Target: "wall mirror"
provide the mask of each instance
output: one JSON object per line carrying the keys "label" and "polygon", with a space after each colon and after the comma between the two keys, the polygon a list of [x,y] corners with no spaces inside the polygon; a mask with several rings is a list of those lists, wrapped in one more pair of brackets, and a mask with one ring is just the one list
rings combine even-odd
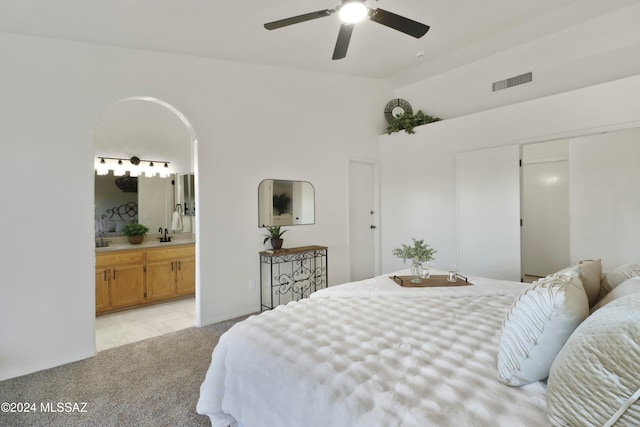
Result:
{"label": "wall mirror", "polygon": [[168,178],[154,177],[132,177],[126,176],[116,177],[111,170],[107,176],[95,175],[95,201],[96,237],[103,236],[123,236],[122,229],[125,224],[133,222],[141,222],[149,227],[151,233],[155,233],[160,227],[166,228],[170,224],[171,216],[175,207],[175,174]]}
{"label": "wall mirror", "polygon": [[194,174],[186,174],[181,176],[182,192],[183,207],[183,211],[184,215],[191,216],[195,216],[195,189]]}
{"label": "wall mirror", "polygon": [[295,181],[287,180],[265,179],[259,184],[258,191],[259,220],[258,227],[269,226],[275,226],[315,224],[315,194],[314,189],[311,183],[306,181]]}

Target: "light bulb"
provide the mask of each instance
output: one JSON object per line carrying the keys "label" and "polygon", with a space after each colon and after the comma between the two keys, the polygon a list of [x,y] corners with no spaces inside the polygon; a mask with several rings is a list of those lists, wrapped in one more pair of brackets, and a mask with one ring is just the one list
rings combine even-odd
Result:
{"label": "light bulb", "polygon": [[342,5],[338,13],[340,19],[345,23],[350,24],[359,22],[363,20],[367,15],[368,9],[363,2],[357,1],[352,1]]}
{"label": "light bulb", "polygon": [[108,175],[109,170],[105,160],[104,158],[101,158],[100,161],[95,163],[95,167],[96,173],[97,175],[102,176]]}

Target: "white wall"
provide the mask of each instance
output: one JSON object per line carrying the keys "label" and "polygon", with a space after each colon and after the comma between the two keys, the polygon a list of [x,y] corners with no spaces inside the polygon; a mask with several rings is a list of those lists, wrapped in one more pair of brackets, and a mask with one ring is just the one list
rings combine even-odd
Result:
{"label": "white wall", "polygon": [[[429,114],[443,118],[450,118],[525,101],[561,92],[635,75],[640,73],[640,31],[638,25],[640,18],[640,1],[628,6],[578,25],[570,27],[517,47],[492,55],[442,74],[436,74],[414,84],[398,87],[395,93],[401,98],[408,100],[415,111],[421,109]],[[494,82],[529,72],[533,72],[533,82],[493,93],[491,87]],[[594,7],[587,5],[578,7]]]}
{"label": "white wall", "polygon": [[[414,135],[399,133],[381,136],[382,206],[382,239],[383,273],[403,267],[402,261],[391,257],[391,250],[412,237],[423,238],[438,250],[436,263],[444,264],[457,262],[455,153],[490,147],[542,141],[592,133],[597,130],[631,127],[640,122],[640,75],[607,83],[496,109],[438,122],[418,127]],[[491,251],[488,247],[482,256],[491,257]],[[603,253],[602,258],[606,261],[610,254]]]}
{"label": "white wall", "polygon": [[640,251],[637,246],[640,241],[640,222],[637,217],[640,210],[640,129],[635,129],[613,132],[572,139],[570,146],[571,214],[571,257],[574,262],[583,259],[592,259],[602,257],[603,268],[606,272],[625,263],[640,263]]}
{"label": "white wall", "polygon": [[378,158],[378,137],[385,127],[381,109],[394,94],[382,81],[243,64],[0,33],[0,53],[3,63],[0,78],[0,158],[4,159],[0,174],[5,204],[0,217],[5,250],[1,263],[3,273],[0,294],[0,380],[94,355],[93,131],[100,114],[115,101],[132,96],[154,96],[174,106],[188,118],[198,135],[197,184],[200,190],[198,204],[199,315],[202,325],[259,310],[259,289],[249,290],[249,280],[258,278],[258,251],[263,249],[261,231],[257,226],[257,186],[263,178],[309,180],[316,189],[316,225],[291,227],[284,245],[322,244],[330,247],[330,283],[343,282],[347,276],[347,209],[335,209],[336,200],[346,203],[347,157]]}

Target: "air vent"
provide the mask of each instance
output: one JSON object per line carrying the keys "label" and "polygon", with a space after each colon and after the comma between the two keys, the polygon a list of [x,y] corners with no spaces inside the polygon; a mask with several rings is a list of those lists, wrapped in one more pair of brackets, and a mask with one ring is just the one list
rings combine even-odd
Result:
{"label": "air vent", "polygon": [[512,87],[526,83],[532,82],[532,71],[524,74],[512,77],[504,80],[498,81],[493,83],[493,92],[494,92]]}

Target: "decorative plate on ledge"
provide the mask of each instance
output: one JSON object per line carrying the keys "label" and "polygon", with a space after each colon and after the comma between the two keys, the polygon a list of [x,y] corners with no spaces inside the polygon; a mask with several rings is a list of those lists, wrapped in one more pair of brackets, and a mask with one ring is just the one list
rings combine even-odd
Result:
{"label": "decorative plate on ledge", "polygon": [[388,123],[391,123],[394,117],[402,114],[406,112],[412,113],[412,108],[410,104],[406,100],[400,99],[393,99],[387,103],[384,110],[384,114],[386,119]]}

